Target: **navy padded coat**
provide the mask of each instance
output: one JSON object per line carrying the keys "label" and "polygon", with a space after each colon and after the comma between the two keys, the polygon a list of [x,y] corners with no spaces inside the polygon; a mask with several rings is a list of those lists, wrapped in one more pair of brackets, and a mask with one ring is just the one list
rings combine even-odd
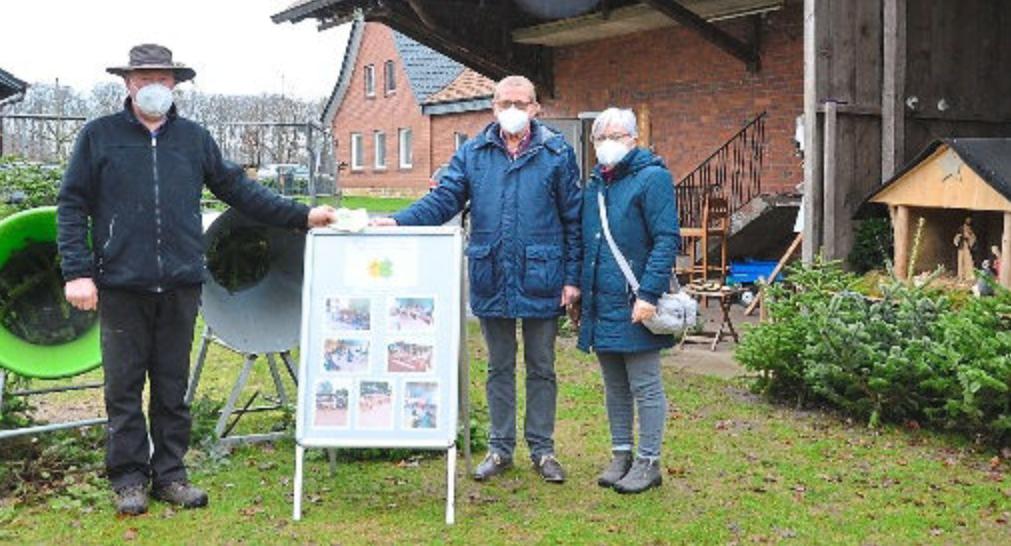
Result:
{"label": "navy padded coat", "polygon": [[660,158],[643,148],[635,148],[615,166],[612,182],[605,182],[598,165],[590,178],[583,194],[582,219],[583,256],[582,282],[582,318],[578,347],[585,351],[628,353],[662,349],[673,345],[673,336],[653,334],[642,325],[630,322],[635,297],[609,248],[600,220],[597,193],[604,192],[610,231],[617,245],[628,261],[640,285],[638,297],[654,305],[662,293],[668,290],[673,267],[680,243],[678,219],[672,177]]}
{"label": "navy padded coat", "polygon": [[467,250],[471,309],[476,316],[487,318],[553,318],[563,313],[560,301],[563,285],[579,286],[581,251],[579,218],[581,203],[580,177],[574,153],[561,134],[536,121],[531,121],[531,142],[515,160],[508,154],[497,123],[492,123],[457,151],[436,189],[393,217],[401,225],[439,225],[452,218],[470,201],[471,234]]}

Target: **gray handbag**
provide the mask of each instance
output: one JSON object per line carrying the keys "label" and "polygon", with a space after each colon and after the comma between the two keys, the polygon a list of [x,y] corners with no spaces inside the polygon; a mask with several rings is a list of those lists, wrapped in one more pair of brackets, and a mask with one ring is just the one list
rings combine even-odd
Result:
{"label": "gray handbag", "polygon": [[[681,335],[688,329],[694,326],[697,320],[698,304],[696,300],[681,291],[676,276],[672,273],[670,279],[670,290],[660,296],[656,306],[657,310],[653,318],[643,321],[643,325],[654,334],[661,335]],[[610,249],[634,294],[638,292],[640,286],[623,254],[617,246],[610,232],[607,216],[605,199],[602,192],[597,193],[598,206],[602,228]]]}

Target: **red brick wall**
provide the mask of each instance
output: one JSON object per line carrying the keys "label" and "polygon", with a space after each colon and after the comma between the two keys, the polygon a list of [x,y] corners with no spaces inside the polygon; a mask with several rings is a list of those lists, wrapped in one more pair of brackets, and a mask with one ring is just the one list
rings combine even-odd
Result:
{"label": "red brick wall", "polygon": [[433,168],[449,161],[455,151],[454,132],[466,134],[468,138],[473,138],[489,123],[493,121],[493,115],[490,108],[484,111],[431,116],[431,139],[432,145],[431,154],[431,164]]}
{"label": "red brick wall", "polygon": [[[762,69],[756,74],[749,73],[743,63],[709,43],[687,28],[679,26],[557,49],[554,60],[556,95],[553,99],[542,97],[546,117],[571,117],[585,111],[600,111],[610,105],[637,109],[644,104],[650,109],[653,145],[677,177],[684,176],[762,110],[767,111],[766,131],[768,144],[763,173],[763,191],[791,191],[803,178],[802,166],[795,154],[794,140],[795,118],[803,113],[803,24],[801,3],[791,3],[784,10],[768,14],[762,29]],[[747,36],[747,21],[719,23],[720,27],[742,37]]]}

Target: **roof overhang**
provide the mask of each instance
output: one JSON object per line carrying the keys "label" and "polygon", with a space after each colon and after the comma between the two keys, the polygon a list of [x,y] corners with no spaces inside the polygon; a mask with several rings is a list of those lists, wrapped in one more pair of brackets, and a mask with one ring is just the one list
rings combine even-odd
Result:
{"label": "roof overhang", "polygon": [[28,84],[4,70],[0,68],[0,102],[5,103],[15,102],[23,97],[28,87]]}
{"label": "roof overhang", "polygon": [[514,43],[509,35],[517,20],[527,26],[531,21],[516,14],[512,6],[500,1],[474,2],[427,0],[390,1],[384,0],[305,0],[271,17],[274,23],[297,22],[307,19],[317,19],[320,30],[348,21],[358,13],[367,21],[379,22],[493,79],[499,79],[511,74],[524,74],[550,95],[553,89],[550,51],[545,47]]}
{"label": "roof overhang", "polygon": [[304,0],[271,17],[275,23],[316,19],[320,30],[352,20],[359,13],[364,20],[382,23],[492,79],[499,79],[511,74],[524,74],[549,96],[553,94],[553,56],[550,48],[681,24],[691,29],[707,41],[743,62],[753,71],[759,68],[759,23],[756,17],[750,41],[744,41],[713,24],[717,20],[758,14],[782,8],[784,0],[602,0],[595,11],[585,15],[544,23],[518,9],[510,0],[484,0],[480,2],[466,2],[458,0]]}
{"label": "roof overhang", "polygon": [[[617,8],[610,11],[598,11],[582,16],[517,29],[512,32],[512,39],[518,43],[556,47],[567,46],[674,26],[680,24],[651,5],[640,3]],[[709,23],[781,10],[785,0],[683,0],[678,3]]]}

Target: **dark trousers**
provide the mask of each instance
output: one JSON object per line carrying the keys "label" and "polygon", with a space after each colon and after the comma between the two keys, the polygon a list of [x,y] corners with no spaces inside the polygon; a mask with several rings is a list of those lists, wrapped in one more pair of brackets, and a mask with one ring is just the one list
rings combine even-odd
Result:
{"label": "dark trousers", "polygon": [[[188,449],[191,424],[189,407],[184,401],[189,372],[189,362],[195,321],[200,299],[200,286],[175,289],[160,293],[137,292],[103,288],[99,295],[99,310],[101,329],[101,344],[105,381],[105,402],[108,419],[106,464],[109,481],[114,489],[153,482],[156,486],[187,479],[183,458]],[[152,452],[142,407],[142,393],[147,377],[150,381],[149,417]]]}
{"label": "dark trousers", "polygon": [[[555,356],[555,341],[558,331],[558,319],[521,319],[526,371],[526,410],[524,424],[524,436],[528,445],[532,461],[537,462],[541,456],[555,454],[553,437],[556,411],[557,386],[554,368]],[[490,449],[508,458],[512,457],[516,443],[516,367],[517,345],[516,331],[517,319],[505,318],[480,318],[480,324],[489,351],[486,390],[490,419]]]}

